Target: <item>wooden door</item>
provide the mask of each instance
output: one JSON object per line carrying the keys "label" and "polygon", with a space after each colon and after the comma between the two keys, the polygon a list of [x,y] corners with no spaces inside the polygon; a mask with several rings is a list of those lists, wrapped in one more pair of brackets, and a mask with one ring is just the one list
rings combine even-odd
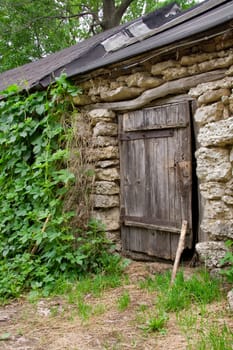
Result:
{"label": "wooden door", "polygon": [[174,259],[178,243],[179,235],[183,218],[188,221],[188,233],[186,241],[186,247],[192,248],[192,218],[191,213],[192,195],[191,142],[190,119],[190,110],[188,102],[182,102],[125,113],[119,116],[121,172],[121,232],[123,251],[130,253],[140,253],[159,258]]}

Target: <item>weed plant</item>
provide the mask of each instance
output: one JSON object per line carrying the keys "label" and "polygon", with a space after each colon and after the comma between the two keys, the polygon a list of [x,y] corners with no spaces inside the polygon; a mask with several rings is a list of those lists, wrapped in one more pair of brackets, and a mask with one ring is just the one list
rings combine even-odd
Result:
{"label": "weed plant", "polygon": [[118,298],[117,302],[118,306],[118,310],[121,311],[123,311],[127,309],[130,304],[130,296],[128,292],[126,291]]}
{"label": "weed plant", "polygon": [[216,299],[219,299],[221,295],[219,281],[211,278],[209,274],[205,271],[201,271],[197,274],[196,274],[185,280],[184,276],[182,271],[178,273],[175,282],[171,287],[170,284],[171,276],[170,272],[164,273],[166,274],[157,275],[152,279],[150,278],[140,283],[141,288],[147,288],[150,292],[155,291],[157,292],[157,305],[161,308],[163,308],[165,312],[177,311],[188,308],[193,303],[206,304],[211,302]]}
{"label": "weed plant", "polygon": [[201,329],[198,333],[198,340],[196,341],[191,341],[189,345],[188,346],[188,350],[232,350],[233,338],[233,334],[231,329],[224,324],[223,326],[220,326],[216,324],[211,324],[213,325],[206,326],[205,329]]}
{"label": "weed plant", "polygon": [[222,271],[222,275],[224,275],[227,279],[229,282],[233,284],[233,242],[232,240],[228,240],[226,241],[226,245],[228,249],[228,250],[225,255],[225,256],[221,261],[222,264],[226,266],[227,266],[225,270],[224,268]]}
{"label": "weed plant", "polygon": [[75,280],[82,275],[90,273],[110,272],[120,261],[119,257],[109,254],[110,244],[106,238],[104,229],[97,221],[90,221],[84,231],[71,224],[75,213],[71,209],[65,209],[64,202],[66,197],[75,185],[78,175],[69,170],[69,160],[70,154],[68,145],[71,144],[72,134],[71,122],[73,109],[72,98],[78,94],[80,90],[68,82],[65,75],[61,75],[54,84],[44,91],[38,91],[30,94],[20,93],[17,86],[12,86],[0,94],[5,98],[0,103],[0,184],[1,188],[0,199],[0,301],[4,302],[9,298],[19,297],[25,290],[42,291],[44,296],[48,295],[55,290],[59,284],[62,288],[62,280]]}

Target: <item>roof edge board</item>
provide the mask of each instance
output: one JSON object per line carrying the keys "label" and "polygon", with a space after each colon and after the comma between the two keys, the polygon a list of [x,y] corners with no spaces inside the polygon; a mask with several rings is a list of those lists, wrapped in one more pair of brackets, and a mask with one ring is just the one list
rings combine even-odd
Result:
{"label": "roof edge board", "polygon": [[[178,26],[187,21],[191,19],[204,14],[208,11],[213,11],[216,7],[220,7],[224,4],[229,2],[229,0],[212,0],[205,3],[197,5],[197,6],[184,12],[184,13],[173,19],[168,22],[160,27],[153,29],[148,33],[140,37],[132,38],[132,41],[126,46],[122,49],[124,50],[125,48],[129,49],[130,45],[134,44],[140,41],[140,42],[153,36],[167,31],[171,28],[174,28],[174,26]],[[54,74],[57,76],[57,72],[63,72],[61,71],[69,70],[69,66],[73,66],[73,63],[77,61],[73,60],[64,66],[59,67],[54,71],[40,79],[38,83],[45,87],[50,83],[52,79],[51,75]],[[98,59],[93,63],[90,64],[80,69],[77,69],[77,73],[71,74],[68,73],[68,77],[71,77],[77,74],[83,73],[100,67],[103,64],[95,64]],[[103,66],[113,63],[110,56],[108,61],[108,56],[102,58],[102,63],[104,60]],[[127,28],[127,25],[124,25],[122,29]],[[96,45],[96,46],[101,45],[101,42]],[[77,60],[78,63],[80,57]]]}
{"label": "roof edge board", "polygon": [[[133,44],[136,42],[141,41],[149,37],[164,31],[179,24],[203,13],[214,8],[223,4],[229,1],[230,0],[213,0],[210,2],[208,2],[188,10],[180,14],[175,18],[164,24],[159,27],[152,29],[140,36],[135,37],[131,39],[127,40],[127,44],[122,46],[126,47]],[[122,33],[120,32],[112,35],[107,38],[101,43],[98,44],[103,45],[105,45],[103,43],[116,35]],[[123,28],[123,30],[128,29],[130,30],[130,27],[132,24],[129,25]]]}
{"label": "roof edge board", "polygon": [[[160,34],[155,46],[154,42],[151,43],[149,38],[143,42],[140,43],[140,47],[135,49],[133,46],[129,46],[121,50],[121,56],[117,51],[109,55],[87,65],[77,69],[73,70],[71,66],[75,66],[75,61],[70,65],[65,66],[67,67],[62,67],[54,72],[55,76],[59,75],[59,72],[66,70],[68,77],[72,78],[74,76],[80,74],[86,73],[89,71],[106,66],[115,62],[118,60],[122,60],[127,59],[135,55],[141,54],[147,51],[159,48],[170,44],[175,41],[182,40],[188,37],[204,32],[233,19],[233,2],[226,7],[221,7],[217,9],[211,11],[205,15],[205,20],[204,22],[202,16],[193,19],[194,24],[190,25],[187,29],[187,23],[182,23],[177,26],[178,32],[174,33],[173,28],[170,28]],[[49,79],[51,82],[51,75],[48,75],[39,81],[43,86],[47,86]],[[211,21],[212,25],[209,25]]]}

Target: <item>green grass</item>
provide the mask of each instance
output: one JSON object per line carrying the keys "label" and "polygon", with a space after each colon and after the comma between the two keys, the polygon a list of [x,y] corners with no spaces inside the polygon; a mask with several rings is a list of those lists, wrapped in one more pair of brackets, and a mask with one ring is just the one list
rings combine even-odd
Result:
{"label": "green grass", "polygon": [[130,303],[130,296],[128,292],[126,291],[118,298],[117,302],[118,306],[118,310],[121,311],[123,311],[127,309]]}
{"label": "green grass", "polygon": [[205,271],[201,271],[195,274],[188,279],[184,280],[184,276],[182,271],[177,274],[175,282],[172,287],[170,286],[171,272],[164,273],[166,274],[155,275],[153,279],[150,278],[140,283],[140,288],[146,289],[150,292],[157,292],[157,305],[165,311],[168,312],[175,312],[181,310],[186,309],[192,305],[190,304],[207,304],[221,297],[220,286],[219,281],[211,278],[209,274]]}
{"label": "green grass", "polygon": [[148,319],[146,320],[145,324],[140,327],[140,328],[149,333],[155,332],[166,333],[165,326],[168,319],[168,315],[166,313],[162,313],[156,315],[156,314],[152,316]]}
{"label": "green grass", "polygon": [[198,341],[193,343],[188,346],[188,350],[232,350],[233,346],[233,335],[232,330],[231,330],[224,324],[222,327],[216,324],[214,324],[209,326],[205,326],[205,329],[201,329],[199,332],[200,334],[198,337]]}

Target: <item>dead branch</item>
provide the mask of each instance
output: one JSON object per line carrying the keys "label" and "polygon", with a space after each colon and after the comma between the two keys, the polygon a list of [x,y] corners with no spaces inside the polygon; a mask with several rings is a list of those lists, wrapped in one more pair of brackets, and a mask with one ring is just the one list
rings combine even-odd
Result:
{"label": "dead branch", "polygon": [[180,259],[182,253],[184,249],[185,243],[185,237],[186,235],[188,222],[185,220],[183,220],[182,225],[181,232],[180,236],[177,250],[174,264],[171,279],[171,283],[169,284],[173,285],[176,275]]}

